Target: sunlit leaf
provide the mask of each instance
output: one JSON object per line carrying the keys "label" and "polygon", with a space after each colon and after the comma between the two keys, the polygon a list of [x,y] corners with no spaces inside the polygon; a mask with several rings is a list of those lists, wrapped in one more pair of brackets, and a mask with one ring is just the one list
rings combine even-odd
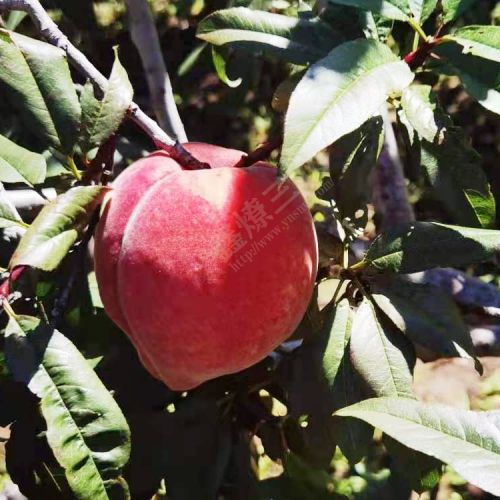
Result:
{"label": "sunlit leaf", "polygon": [[281,161],[281,167],[285,177],[310,159],[319,151],[359,127],[376,113],[389,95],[401,92],[410,84],[414,76],[408,66],[394,55],[388,47],[374,40],[358,40],[347,42],[332,50],[328,56],[309,67],[303,78],[292,93],[285,122],[285,130]]}
{"label": "sunlit leaf", "polygon": [[59,265],[77,239],[80,233],[86,226],[94,210],[110,189],[102,186],[82,186],[70,189],[45,206],[23,236],[9,264],[9,270],[21,265],[31,266],[46,271],[52,271]]}
{"label": "sunlit leaf", "polygon": [[65,55],[61,49],[40,41],[12,32],[1,30],[0,35],[0,57],[2,61],[2,70],[0,74],[0,80],[5,86],[12,104],[20,111],[24,118],[23,123],[37,134],[44,138],[55,148],[67,154],[71,154],[77,137],[80,115],[80,107]]}
{"label": "sunlit leaf", "polygon": [[494,61],[500,62],[500,26],[487,26],[473,25],[457,29],[450,35],[445,37],[454,41],[463,46],[463,53],[477,56]]}
{"label": "sunlit leaf", "polygon": [[233,44],[233,46],[263,51],[296,64],[304,64],[315,61],[325,56],[334,47],[343,41],[343,37],[327,24],[318,20],[312,21],[256,10],[240,7],[222,10],[218,10],[204,19],[198,26],[197,37],[215,45]]}
{"label": "sunlit leaf", "polygon": [[115,52],[115,60],[106,91],[102,100],[97,99],[94,94],[94,90],[92,84],[88,83],[85,85],[81,95],[82,117],[82,122],[79,142],[84,153],[103,144],[118,128],[121,124],[132,101],[133,95],[133,89],[126,71],[119,61],[117,52]]}
{"label": "sunlit leaf", "polygon": [[413,400],[397,398],[378,398],[364,401],[340,410],[336,414],[340,416],[349,416],[362,419],[408,447],[436,458],[450,465],[462,476],[473,484],[494,495],[500,495],[500,485],[498,478],[500,471],[500,430],[496,422],[485,413],[480,413],[458,409],[438,404],[425,404]]}
{"label": "sunlit leaf", "polygon": [[127,485],[121,474],[130,457],[130,432],[126,421],[118,405],[96,374],[73,344],[61,333],[36,318],[28,316],[11,317],[5,333],[7,362],[16,380],[27,384],[31,391],[41,399],[41,409],[47,424],[47,439],[59,464],[64,468],[68,482],[76,497],[81,500],[125,500],[129,498]]}
{"label": "sunlit leaf", "polygon": [[408,0],[328,0],[329,2],[348,6],[355,7],[373,12],[387,18],[402,21],[406,21],[409,19],[410,7]]}

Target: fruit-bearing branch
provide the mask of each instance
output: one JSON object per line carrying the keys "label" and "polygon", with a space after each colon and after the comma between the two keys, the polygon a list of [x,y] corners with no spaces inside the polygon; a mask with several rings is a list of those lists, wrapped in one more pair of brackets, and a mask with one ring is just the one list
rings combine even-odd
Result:
{"label": "fruit-bearing branch", "polygon": [[[38,0],[0,0],[0,12],[12,10],[17,10],[26,12],[46,41],[62,49],[66,54],[70,63],[93,84],[97,93],[104,94],[108,84],[107,80],[82,52],[75,47],[53,21]],[[199,164],[198,168],[207,168],[200,163],[176,141],[163,131],[161,127],[152,119],[144,113],[136,103],[132,103],[128,110],[128,116],[134,122],[152,139],[156,147],[163,149],[174,155],[181,164],[187,163],[191,166]]]}

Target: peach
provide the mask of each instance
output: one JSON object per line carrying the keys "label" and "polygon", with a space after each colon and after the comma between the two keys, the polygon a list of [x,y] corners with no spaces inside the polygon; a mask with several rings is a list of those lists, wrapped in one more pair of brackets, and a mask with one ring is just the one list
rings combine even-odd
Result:
{"label": "peach", "polygon": [[105,201],[95,237],[95,263],[99,289],[107,313],[128,335],[138,351],[144,366],[173,390],[189,390],[210,379],[242,370],[258,362],[289,337],[301,320],[312,294],[317,268],[317,242],[312,219],[306,203],[292,181],[278,183],[275,168],[263,163],[244,168],[233,168],[243,154],[239,151],[198,143],[189,143],[184,146],[198,159],[211,165],[209,170],[185,170],[164,152],[158,152],[136,162],[117,178],[113,190]]}

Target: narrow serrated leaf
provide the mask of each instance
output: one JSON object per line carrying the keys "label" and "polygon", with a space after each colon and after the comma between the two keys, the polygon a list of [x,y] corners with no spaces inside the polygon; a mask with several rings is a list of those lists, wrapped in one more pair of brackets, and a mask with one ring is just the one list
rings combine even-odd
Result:
{"label": "narrow serrated leaf", "polygon": [[94,90],[92,84],[89,82],[85,85],[81,95],[82,117],[82,121],[79,142],[83,152],[86,154],[92,149],[100,146],[115,132],[121,124],[132,101],[133,95],[133,89],[125,69],[120,63],[117,52],[115,52],[115,60],[104,96],[101,101],[94,96]]}
{"label": "narrow serrated leaf", "polygon": [[26,232],[20,242],[9,263],[9,270],[21,265],[31,266],[46,271],[52,271],[59,265],[77,239],[79,234],[86,226],[94,210],[109,190],[109,188],[101,186],[81,186],[70,189],[45,206]]}
{"label": "narrow serrated leaf", "polygon": [[11,102],[26,118],[22,121],[37,134],[44,138],[55,148],[69,155],[73,150],[77,136],[80,117],[80,107],[65,54],[61,49],[40,41],[12,32],[0,30],[0,57],[2,61],[2,70],[0,74],[0,80],[6,87],[11,97]]}
{"label": "narrow serrated leaf", "polygon": [[0,135],[0,182],[13,183],[22,182],[30,186],[42,183],[45,179],[47,167],[45,158],[41,155],[30,151],[16,144],[5,137]]}
{"label": "narrow serrated leaf", "polygon": [[373,393],[379,397],[385,396],[407,398],[414,398],[412,390],[412,371],[415,360],[414,355],[408,342],[390,323],[377,315],[377,311],[372,301],[365,298],[357,311],[353,322],[350,346],[351,361]]}
{"label": "narrow serrated leaf", "polygon": [[36,318],[28,316],[11,318],[6,330],[5,348],[7,361],[16,381],[26,383],[31,391],[41,399],[41,409],[47,424],[47,440],[59,464],[64,468],[68,482],[76,498],[80,500],[125,500],[130,498],[127,485],[121,474],[130,457],[130,432],[126,421],[118,405],[94,371],[77,349],[64,335]]}
{"label": "narrow serrated leaf", "polygon": [[236,47],[248,48],[263,51],[292,63],[303,65],[317,60],[325,56],[334,47],[343,41],[343,37],[327,24],[318,20],[305,20],[277,14],[240,7],[216,11],[200,22],[197,32],[197,37],[215,45],[222,45],[231,44]]}
{"label": "narrow serrated leaf", "polygon": [[436,458],[450,465],[462,476],[473,484],[494,495],[500,495],[500,484],[498,480],[500,473],[500,430],[496,421],[487,414],[458,409],[438,404],[426,404],[411,400],[398,398],[378,398],[364,401],[340,410],[335,414],[344,417],[348,416],[358,418],[380,429],[385,433],[408,447]]}
{"label": "narrow serrated leaf", "polygon": [[282,172],[286,176],[311,158],[322,149],[359,127],[375,114],[390,94],[402,92],[411,82],[414,76],[408,66],[394,55],[388,47],[374,40],[355,40],[344,44],[332,50],[328,56],[309,67],[303,78],[292,93],[285,122],[285,130],[281,161]]}
{"label": "narrow serrated leaf", "polygon": [[423,271],[437,267],[456,267],[478,263],[494,256],[500,249],[500,231],[496,230],[480,229],[426,222],[414,222],[401,225],[378,236],[368,250],[362,262],[354,266],[353,269],[363,269],[367,272],[380,272],[404,274]]}
{"label": "narrow serrated leaf", "polygon": [[232,88],[236,88],[241,84],[242,80],[241,77],[235,80],[231,80],[228,76],[226,70],[227,63],[226,56],[222,49],[214,45],[212,47],[212,58],[218,77],[227,85]]}

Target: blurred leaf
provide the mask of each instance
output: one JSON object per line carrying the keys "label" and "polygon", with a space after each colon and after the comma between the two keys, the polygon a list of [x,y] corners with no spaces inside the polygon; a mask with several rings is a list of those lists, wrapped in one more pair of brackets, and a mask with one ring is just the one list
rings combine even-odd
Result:
{"label": "blurred leaf", "polygon": [[302,70],[304,71],[299,71],[293,74],[288,78],[280,83],[273,95],[272,104],[273,109],[278,112],[283,113],[287,110],[289,103],[291,95],[297,85],[304,75],[306,70]]}
{"label": "blurred leaf", "polygon": [[15,31],[22,21],[26,18],[28,14],[26,12],[22,11],[10,11],[6,23],[6,28],[9,30]]}
{"label": "blurred leaf", "polygon": [[83,152],[86,154],[92,149],[100,146],[115,132],[121,124],[132,101],[133,95],[133,89],[126,71],[119,60],[117,51],[115,49],[115,59],[106,91],[101,101],[94,96],[94,90],[92,84],[89,82],[85,85],[80,98],[82,109],[82,121],[79,142]]}
{"label": "blurred leaf", "polygon": [[80,232],[86,227],[93,212],[110,188],[99,186],[81,186],[70,189],[45,206],[23,236],[9,263],[9,270],[21,265],[28,265],[46,271],[52,271],[59,265],[77,239]]}
{"label": "blurred leaf", "polygon": [[487,109],[500,115],[500,63],[468,54],[462,54],[463,47],[454,43],[443,43],[436,47],[434,52],[450,64],[444,70],[457,75],[460,79],[467,93],[474,99]]}
{"label": "blurred leaf", "polygon": [[409,18],[410,8],[408,0],[328,0],[329,2],[367,10],[380,15],[386,18],[402,21],[407,21]]}
{"label": "blurred leaf", "polygon": [[29,227],[22,220],[14,205],[8,200],[5,194],[5,190],[0,185],[0,229],[8,228],[15,226],[25,228]]}
{"label": "blurred leaf", "polygon": [[30,151],[16,144],[5,137],[0,135],[0,182],[13,183],[22,182],[31,186],[42,183],[45,179],[47,166],[44,157],[41,155]]}
{"label": "blurred leaf", "polygon": [[461,313],[451,296],[432,285],[412,283],[399,277],[391,277],[380,282],[371,282],[370,288],[374,301],[388,317],[410,340],[439,354],[446,357],[460,356],[471,360],[475,359],[474,347],[469,330],[462,317]]}
{"label": "blurred leaf", "polygon": [[442,463],[434,458],[414,450],[403,445],[388,435],[384,435],[383,441],[392,460],[391,464],[394,468],[409,484],[411,489],[421,494],[425,491],[430,490],[439,483],[442,475]]}
{"label": "blurred leaf", "polygon": [[494,61],[500,62],[500,26],[484,26],[474,25],[457,29],[450,35],[445,38],[452,40],[463,46],[463,54],[469,54]]}
{"label": "blurred leaf", "polygon": [[80,117],[80,107],[65,55],[61,49],[16,33],[0,30],[0,57],[2,61],[2,69],[0,79],[9,89],[13,106],[26,116],[23,123],[45,139],[55,148],[68,155],[72,153],[77,136]]}
{"label": "blurred leaf", "polygon": [[464,12],[469,9],[475,4],[477,0],[442,0],[443,14],[443,22],[447,23],[455,19]]}
{"label": "blurred leaf", "polygon": [[379,272],[404,274],[423,271],[437,267],[456,267],[478,263],[494,256],[500,249],[500,231],[484,229],[480,229],[426,222],[413,222],[404,224],[383,233],[376,238],[368,250],[362,262],[352,267],[352,269],[363,269],[369,272]]}
{"label": "blurred leaf", "polygon": [[328,56],[309,67],[303,78],[292,93],[285,121],[285,130],[281,161],[281,166],[284,175],[288,176],[317,153],[343,136],[355,130],[376,113],[390,94],[401,92],[410,84],[414,77],[408,66],[394,55],[388,47],[374,40],[357,40],[351,42],[347,42],[332,50]]}
{"label": "blurred leaf", "polygon": [[416,23],[421,25],[428,19],[435,9],[437,4],[437,0],[408,0],[411,12]]}
{"label": "blurred leaf", "polygon": [[235,80],[231,80],[227,75],[226,70],[226,59],[227,55],[225,51],[213,44],[212,49],[212,58],[217,74],[221,81],[227,85],[232,88],[236,88],[241,84],[242,80],[241,77]]}
{"label": "blurred leaf", "polygon": [[377,312],[373,303],[365,298],[356,313],[352,327],[350,347],[350,355],[352,363],[367,385],[377,397],[388,397],[415,398],[412,389],[412,374],[415,361],[415,356],[408,341],[388,322],[382,317],[377,316]]}
{"label": "blurred leaf", "polygon": [[492,194],[485,174],[481,166],[481,158],[469,144],[469,140],[462,129],[454,126],[450,117],[443,112],[431,87],[426,85],[414,85],[405,90],[401,102],[405,117],[411,126],[421,137],[421,163],[434,190],[436,197],[440,199],[456,222],[467,226],[492,228],[495,224],[495,200]]}
{"label": "blurred leaf", "polygon": [[197,37],[215,45],[235,44],[234,46],[263,51],[292,63],[303,65],[321,59],[334,47],[343,41],[343,37],[327,24],[319,20],[309,21],[272,13],[239,7],[217,11],[200,22],[197,33]]}
{"label": "blurred leaf", "polygon": [[450,465],[462,476],[473,484],[494,495],[500,495],[500,485],[498,478],[500,471],[500,430],[486,415],[474,412],[437,404],[426,404],[411,400],[403,400],[399,398],[378,398],[361,402],[337,412],[339,416],[350,416],[364,420],[406,446],[436,458]]}
{"label": "blurred leaf", "polygon": [[179,66],[177,72],[178,76],[181,77],[185,75],[186,73],[190,71],[195,64],[199,58],[204,49],[207,47],[207,43],[202,43],[192,50],[184,60]]}
{"label": "blurred leaf", "polygon": [[375,166],[383,145],[384,134],[383,121],[379,115],[371,118],[356,130],[339,139],[332,147],[330,151],[330,171],[333,187],[331,194],[342,216],[354,220],[356,212],[360,209],[366,210],[366,205],[371,199],[371,191],[369,181],[371,169]]}
{"label": "blurred leaf", "polygon": [[130,432],[126,421],[118,405],[92,369],[73,344],[59,332],[36,318],[28,316],[10,317],[6,332],[6,353],[10,368],[16,380],[25,382],[33,393],[40,397],[42,412],[47,424],[47,439],[60,465],[64,468],[68,482],[76,497],[82,500],[129,499],[127,484],[121,476],[122,469],[127,464],[130,454]]}

